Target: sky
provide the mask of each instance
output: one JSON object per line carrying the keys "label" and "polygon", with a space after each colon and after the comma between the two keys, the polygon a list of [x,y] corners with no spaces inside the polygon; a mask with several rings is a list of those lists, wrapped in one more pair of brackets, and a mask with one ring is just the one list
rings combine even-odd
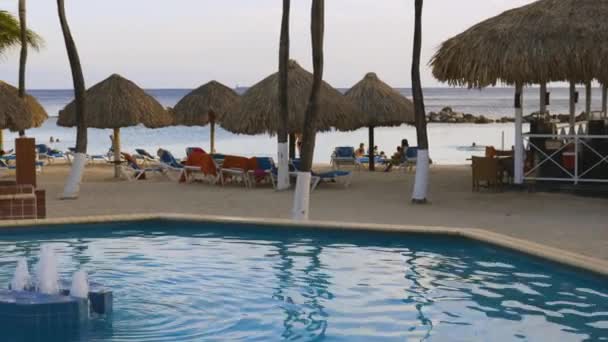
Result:
{"label": "sky", "polygon": [[[67,17],[80,54],[87,87],[115,73],[121,74],[145,88],[193,88],[214,79],[232,87],[252,85],[278,69],[278,48],[282,0],[66,0]],[[324,79],[335,87],[348,88],[370,71],[376,72],[384,81],[395,87],[409,87],[414,19],[414,0],[327,0],[325,6],[325,60]],[[534,0],[426,0],[424,6],[423,24],[422,81],[425,87],[443,86],[432,75],[427,63],[442,42],[480,21],[499,14],[508,9],[530,3]],[[45,46],[40,52],[30,51],[27,72],[27,88],[32,89],[72,88],[72,81],[54,0],[27,0],[28,25],[45,39]],[[312,72],[310,36],[310,0],[292,0],[291,19],[291,57]],[[0,79],[13,84],[17,83],[19,50],[14,50],[0,58]],[[0,8],[17,14],[17,0],[0,0]]]}

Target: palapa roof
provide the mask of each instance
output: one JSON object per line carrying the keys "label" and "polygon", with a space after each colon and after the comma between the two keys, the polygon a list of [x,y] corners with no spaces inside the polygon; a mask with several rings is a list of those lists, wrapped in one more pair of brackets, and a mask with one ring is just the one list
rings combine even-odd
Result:
{"label": "palapa roof", "polygon": [[[279,88],[279,77],[278,72],[269,76],[253,86],[242,96],[239,110],[225,116],[221,123],[222,127],[234,133],[249,134],[276,133],[278,129],[280,112],[279,98],[278,94]],[[337,126],[343,125],[356,126],[362,119],[359,110],[338,91],[323,81],[320,92],[320,102],[318,118],[316,125],[317,131],[325,131]],[[313,83],[313,75],[299,66],[297,62],[290,60],[288,66],[288,76],[289,112],[288,133],[301,133],[303,129],[305,116]]]}
{"label": "palapa roof", "polygon": [[34,97],[26,94],[25,100],[18,96],[18,89],[0,80],[0,129],[9,129],[13,131],[18,131],[40,126],[48,117],[46,111]]}
{"label": "palapa roof", "polygon": [[608,72],[603,70],[608,60],[608,0],[541,0],[531,4],[511,10],[477,24],[466,31],[444,42],[431,61],[434,76],[438,79],[454,85],[465,85],[471,87],[484,87],[502,82],[510,84],[520,83],[525,84],[569,80],[581,82],[593,79],[608,80]]}
{"label": "palapa roof", "polygon": [[210,114],[214,114],[216,122],[220,122],[225,115],[225,113],[237,111],[240,99],[239,95],[232,89],[216,81],[212,81],[203,85],[189,93],[178,102],[173,109],[173,114],[174,124],[178,125],[193,126],[203,126],[208,124],[210,120]]}
{"label": "palapa roof", "polygon": [[345,96],[360,109],[364,116],[365,125],[357,127],[350,127],[350,129],[354,129],[362,127],[398,126],[404,123],[414,123],[414,110],[413,103],[390,86],[379,79],[375,73],[367,73],[363,79],[346,92]]}
{"label": "palapa roof", "polygon": [[[152,128],[164,127],[172,124],[173,120],[170,115],[161,104],[134,83],[114,73],[108,78],[92,87],[86,91],[86,126],[94,128],[119,128],[143,124],[147,127]],[[75,101],[71,101],[59,114],[58,125],[71,127],[76,125]]]}

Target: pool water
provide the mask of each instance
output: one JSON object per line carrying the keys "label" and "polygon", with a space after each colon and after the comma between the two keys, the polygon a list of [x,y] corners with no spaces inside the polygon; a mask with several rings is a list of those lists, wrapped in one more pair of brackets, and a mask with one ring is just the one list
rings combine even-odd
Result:
{"label": "pool water", "polygon": [[606,278],[575,271],[559,265],[469,240],[436,236],[322,230],[282,229],[254,226],[158,221],[64,226],[45,230],[24,228],[0,231],[0,286],[4,287],[10,280],[18,257],[26,257],[31,265],[35,263],[40,245],[49,242],[58,254],[61,274],[66,278],[79,268],[89,272],[90,279],[111,287],[114,292],[114,313],[107,317],[94,317],[78,331],[63,335],[59,332],[9,332],[0,321],[1,341],[133,341],[280,340],[319,341],[596,341],[608,340],[608,283]]}

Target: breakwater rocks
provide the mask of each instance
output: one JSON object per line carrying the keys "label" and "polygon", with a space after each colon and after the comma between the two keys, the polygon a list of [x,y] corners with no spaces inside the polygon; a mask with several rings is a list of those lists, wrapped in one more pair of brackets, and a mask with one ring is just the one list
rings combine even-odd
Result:
{"label": "breakwater rocks", "polygon": [[479,124],[502,123],[514,122],[514,117],[503,117],[497,120],[489,118],[483,115],[479,115],[479,116],[471,114],[459,112],[455,112],[451,107],[446,107],[437,113],[435,112],[430,112],[427,116],[427,121],[435,123],[470,123]]}

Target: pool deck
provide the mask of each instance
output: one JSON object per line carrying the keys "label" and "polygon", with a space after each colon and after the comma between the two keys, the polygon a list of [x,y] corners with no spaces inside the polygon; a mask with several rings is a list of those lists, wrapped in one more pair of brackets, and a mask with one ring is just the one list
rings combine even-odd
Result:
{"label": "pool deck", "polygon": [[[278,192],[268,187],[249,189],[232,185],[223,187],[200,184],[179,184],[162,177],[133,182],[112,180],[112,169],[107,166],[88,167],[79,200],[58,200],[68,171],[66,165],[48,166],[39,178],[39,186],[47,190],[47,206],[49,219],[40,223],[45,224],[56,223],[89,222],[101,219],[132,219],[171,218],[202,220],[248,221],[268,224],[318,226],[325,227],[454,234],[497,244],[608,275],[608,199],[575,196],[570,194],[515,192],[493,193],[471,193],[470,168],[465,166],[433,166],[431,170],[430,204],[421,206],[408,203],[414,176],[397,170],[391,173],[359,171],[354,173],[352,185],[346,189],[336,184],[321,185],[311,196],[311,222],[302,224],[289,221],[293,192]],[[0,225],[11,225],[10,221]],[[33,222],[19,222],[26,225]]]}

